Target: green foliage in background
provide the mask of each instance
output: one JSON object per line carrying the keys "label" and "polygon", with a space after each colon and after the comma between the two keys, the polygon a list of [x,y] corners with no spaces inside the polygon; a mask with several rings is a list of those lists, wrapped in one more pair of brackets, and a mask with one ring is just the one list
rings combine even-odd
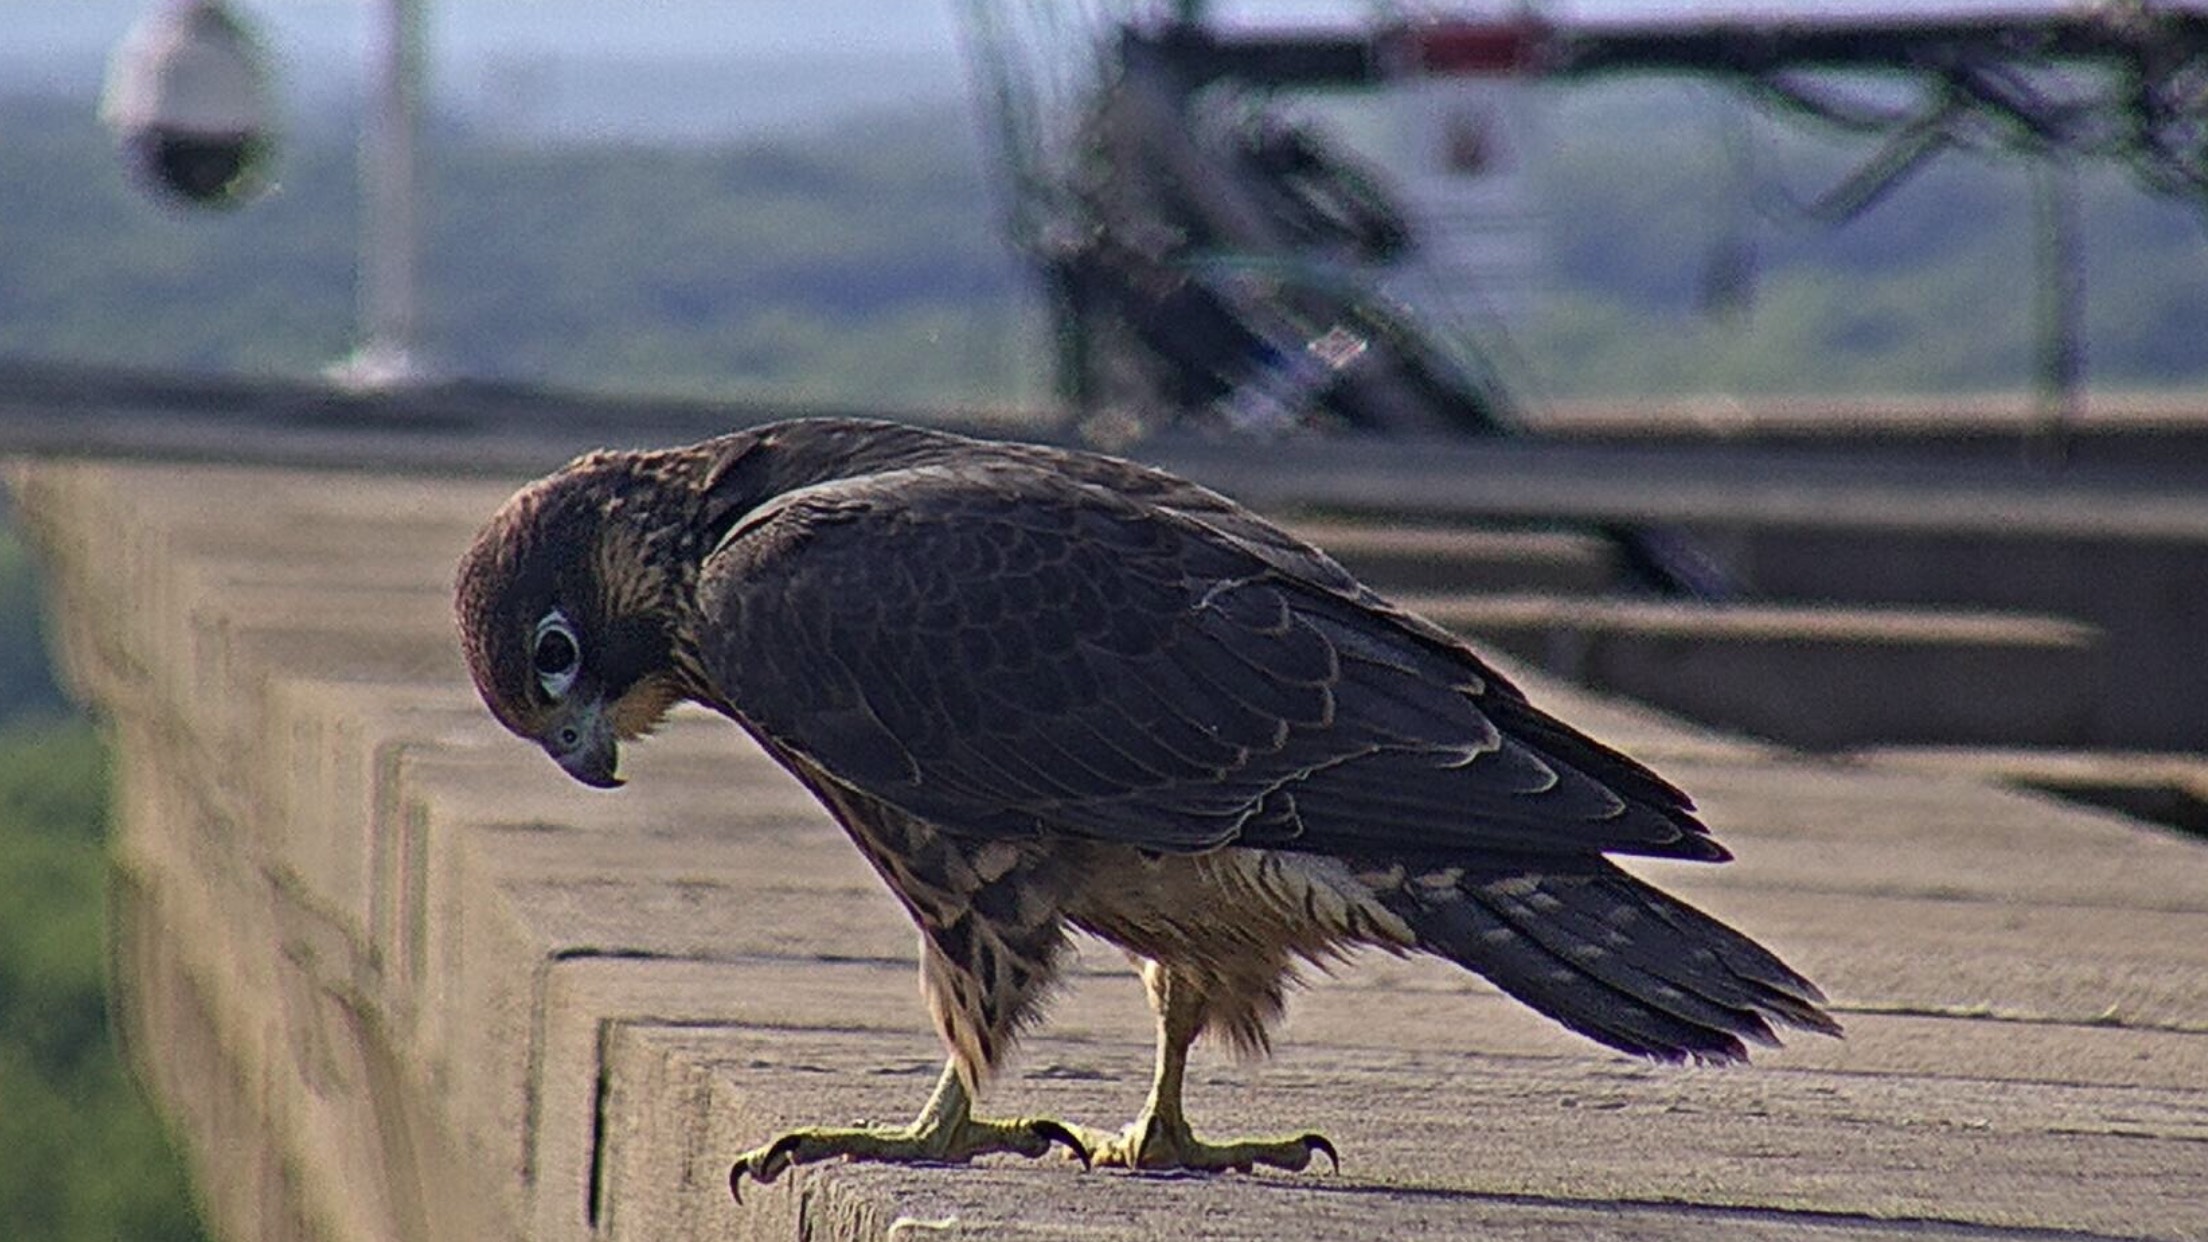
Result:
{"label": "green foliage in background", "polygon": [[181,1166],[167,1135],[118,1061],[104,988],[107,789],[105,748],[88,721],[68,715],[44,670],[32,567],[0,511],[0,742],[0,1238],[68,1242],[184,1242],[202,1238]]}
{"label": "green foliage in background", "polygon": [[[1836,227],[1814,223],[1787,209],[1839,182],[1872,147],[1750,114],[1731,95],[1708,85],[1637,82],[1559,92],[1544,120],[1549,152],[1539,171],[1558,294],[1519,333],[1519,346],[1544,391],[1572,395],[1955,392],[2022,389],[2033,383],[2040,277],[2031,167],[2012,159],[1956,151],[1943,155],[1856,218]],[[2111,163],[2080,165],[2089,381],[2114,388],[2183,388],[2208,382],[2208,205],[2150,196]],[[1711,313],[1703,304],[1712,257],[1743,243],[1755,256],[1747,305],[1734,313]]]}
{"label": "green foliage in background", "polygon": [[[894,406],[1040,400],[1046,392],[1047,325],[1027,277],[999,236],[1000,199],[968,109],[934,105],[771,142],[660,147],[615,144],[515,145],[445,126],[433,135],[425,274],[430,339],[459,374],[637,393],[782,396]],[[2018,390],[2032,383],[2036,275],[2029,175],[2019,163],[1969,155],[1945,156],[1856,221],[1832,230],[1759,217],[1750,204],[1781,185],[1806,198],[1868,152],[1791,126],[1751,120],[1714,88],[1643,82],[1559,90],[1545,103],[1537,158],[1550,296],[1506,337],[1479,335],[1528,398],[1633,394]],[[0,98],[0,357],[310,375],[352,345],[357,194],[349,135],[311,127],[285,136],[269,195],[232,213],[189,213],[157,203],[131,184],[87,101]],[[2188,388],[2208,381],[2208,238],[2201,207],[2149,197],[2112,167],[2088,166],[2084,174],[2090,382],[2109,388]],[[1696,304],[1710,256],[1734,239],[1759,259],[1746,313],[1707,315]]]}
{"label": "green foliage in background", "polygon": [[[507,146],[440,132],[426,179],[425,332],[446,366],[460,374],[630,393],[798,392],[815,399],[913,405],[1040,396],[1042,380],[1025,314],[1026,277],[1002,246],[972,127],[963,114],[927,112],[838,130],[805,147]],[[0,356],[118,365],[308,375],[341,358],[354,343],[357,206],[353,152],[346,135],[302,133],[280,145],[271,192],[231,212],[186,211],[150,197],[128,179],[112,142],[83,101],[0,97]]]}
{"label": "green foliage in background", "polygon": [[55,684],[48,660],[48,650],[41,637],[41,601],[36,588],[31,554],[10,522],[6,493],[0,490],[0,723],[58,716],[70,710],[67,701]]}

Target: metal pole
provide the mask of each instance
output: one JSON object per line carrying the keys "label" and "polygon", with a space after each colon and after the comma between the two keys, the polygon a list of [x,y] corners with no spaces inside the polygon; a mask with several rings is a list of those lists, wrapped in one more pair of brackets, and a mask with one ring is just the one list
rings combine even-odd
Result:
{"label": "metal pole", "polygon": [[363,207],[359,262],[359,311],[363,336],[354,354],[332,371],[339,382],[370,388],[401,386],[433,378],[422,348],[419,289],[418,146],[424,63],[421,30],[421,0],[385,0],[379,7],[379,44],[375,51],[373,96],[365,116],[360,151],[360,173]]}

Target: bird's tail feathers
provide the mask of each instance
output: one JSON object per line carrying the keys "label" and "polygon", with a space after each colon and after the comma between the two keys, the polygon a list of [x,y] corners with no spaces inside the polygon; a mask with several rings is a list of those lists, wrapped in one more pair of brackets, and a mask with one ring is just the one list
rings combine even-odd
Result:
{"label": "bird's tail feathers", "polygon": [[1420,948],[1463,965],[1523,1002],[1579,1033],[1625,1052],[1665,1060],[1733,1061],[1746,1059],[1748,1042],[1776,1046],[1775,1023],[1837,1036],[1841,1028],[1824,1009],[1820,989],[1749,938],[1687,904],[1670,898],[1602,859],[1558,870],[1544,862],[1482,871],[1441,868],[1413,875],[1386,901],[1414,932]]}

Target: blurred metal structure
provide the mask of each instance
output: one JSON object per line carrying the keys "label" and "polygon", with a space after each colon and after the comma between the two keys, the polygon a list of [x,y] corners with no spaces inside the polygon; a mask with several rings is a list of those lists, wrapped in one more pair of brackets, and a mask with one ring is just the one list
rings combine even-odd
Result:
{"label": "blurred metal structure", "polygon": [[981,92],[995,114],[1009,189],[1007,212],[1013,238],[1040,271],[1059,325],[1058,386],[1092,440],[1123,444],[1158,429],[1159,418],[1262,436],[1333,424],[1405,432],[1491,431],[1508,420],[1508,400],[1493,374],[1372,292],[1387,267],[1406,256],[1414,241],[1410,216],[1371,167],[1266,104],[1263,93],[1276,86],[1336,84],[1338,76],[1323,63],[1332,35],[1279,36],[1244,47],[1204,24],[1203,4],[1183,2],[1169,14],[1129,11],[1085,22],[1051,5],[1011,6],[973,0],[967,6],[970,51]]}
{"label": "blurred metal structure", "polygon": [[384,388],[417,384],[437,378],[424,346],[419,277],[422,247],[419,208],[421,185],[419,150],[424,93],[423,0],[382,0],[377,7],[377,46],[374,52],[374,91],[360,140],[360,179],[364,204],[358,275],[362,337],[354,353],[329,371],[334,380],[349,387]]}
{"label": "blurred metal structure", "polygon": [[[1375,88],[1449,75],[1551,81],[1630,73],[1696,74],[1733,84],[1763,110],[1862,137],[1873,149],[1849,176],[1790,208],[1807,219],[1840,222],[1866,210],[1942,151],[1960,148],[2018,153],[2060,168],[2087,158],[2122,161],[2148,189],[2208,201],[2208,10],[2135,0],[2086,6],[2018,4],[2009,12],[1898,5],[1886,13],[1796,6],[1786,12],[1558,23],[1522,4],[1457,18],[1383,18],[1365,26],[1317,29],[1214,20],[1203,0],[1066,6],[1048,1],[967,0],[970,60],[1001,144],[1011,236],[1040,272],[1059,324],[1059,387],[1092,439],[1122,443],[1158,429],[1158,421],[1258,433],[1354,428],[1391,432],[1511,433],[1511,397],[1463,327],[1404,312],[1382,287],[1387,272],[1431,243],[1401,191],[1278,106],[1283,91]],[[2076,213],[2060,172],[2043,177],[2042,383],[2057,421],[2082,383]]]}
{"label": "blurred metal structure", "polygon": [[[130,31],[113,56],[100,110],[149,184],[186,202],[205,206],[234,207],[253,196],[270,153],[274,114],[260,48],[225,0],[163,0]],[[353,353],[327,370],[333,381],[356,390],[405,387],[437,378],[423,346],[419,273],[421,243],[419,142],[424,94],[422,0],[379,0],[370,103],[360,141],[360,184],[363,201],[358,270],[360,341]]]}

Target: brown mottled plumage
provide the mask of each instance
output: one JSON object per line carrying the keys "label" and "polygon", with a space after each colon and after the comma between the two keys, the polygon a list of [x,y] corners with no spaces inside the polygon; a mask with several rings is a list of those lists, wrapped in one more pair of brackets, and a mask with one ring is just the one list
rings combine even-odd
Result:
{"label": "brown mottled plumage", "polygon": [[1040,1009],[1075,927],[1141,957],[1161,1021],[1159,1084],[1143,1119],[1099,1154],[1130,1165],[1302,1167],[1321,1138],[1206,1145],[1189,1134],[1179,1108],[1180,1056],[1199,1032],[1261,1050],[1296,966],[1370,946],[1452,959],[1572,1029],[1626,1052],[1666,1059],[1735,1060],[1779,1023],[1836,1032],[1816,988],[1747,938],[1622,872],[1605,854],[1724,860],[1684,794],[1637,763],[1542,712],[1451,634],[1385,603],[1323,554],[1212,491],[1115,459],[870,422],[822,420],[773,425],[666,452],[592,454],[522,491],[491,520],[461,565],[458,606],[469,666],[490,710],[587,784],[614,785],[618,741],[638,736],[679,699],[696,700],[737,721],[827,805],[921,927],[925,987],[953,1063],[942,1089],[911,1128],[798,1132],[747,1156],[737,1169],[767,1179],[791,1163],[831,1156],[941,1158],[1093,1142],[1056,1123],[973,1119],[966,1100]]}

